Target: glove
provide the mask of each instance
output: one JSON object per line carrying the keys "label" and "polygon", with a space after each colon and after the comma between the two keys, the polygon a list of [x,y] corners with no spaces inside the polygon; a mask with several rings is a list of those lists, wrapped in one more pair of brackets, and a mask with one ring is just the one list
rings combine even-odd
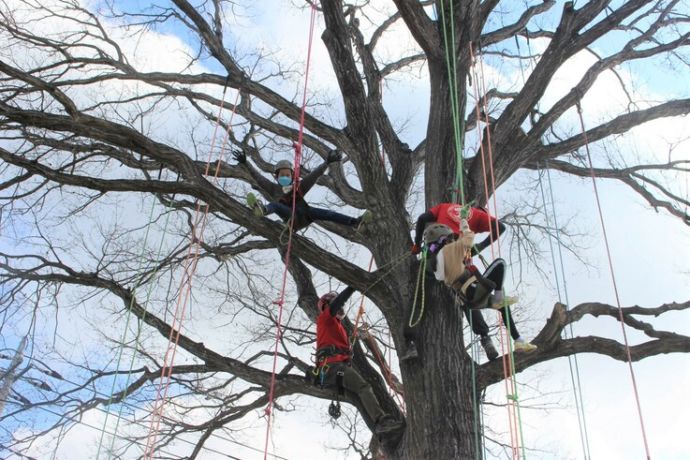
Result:
{"label": "glove", "polygon": [[416,244],[412,244],[414,245],[411,248],[411,253],[414,255],[416,255],[420,253],[421,252],[421,248]]}
{"label": "glove", "polygon": [[327,162],[330,163],[341,161],[342,157],[342,154],[336,149],[334,149],[329,151],[327,158]]}
{"label": "glove", "polygon": [[247,157],[246,159],[246,154],[241,150],[234,150],[232,153],[233,157],[237,163],[238,165],[246,163]]}
{"label": "glove", "polygon": [[467,270],[474,275],[477,275],[479,272],[478,268],[471,262],[465,264]]}
{"label": "glove", "polygon": [[302,146],[298,143],[295,141],[293,141],[293,149],[294,149],[296,154],[301,154],[301,152]]}

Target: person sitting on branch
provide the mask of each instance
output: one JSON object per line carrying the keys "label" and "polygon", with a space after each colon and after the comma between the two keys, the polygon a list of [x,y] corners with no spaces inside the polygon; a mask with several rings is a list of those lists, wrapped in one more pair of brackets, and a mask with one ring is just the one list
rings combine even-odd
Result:
{"label": "person sitting on branch", "polygon": [[354,291],[353,287],[348,287],[339,294],[332,291],[320,297],[317,306],[319,314],[317,318],[316,327],[317,336],[316,343],[316,381],[322,385],[347,390],[357,395],[368,416],[375,424],[374,432],[380,436],[400,432],[405,425],[392,415],[385,413],[375,396],[371,387],[351,365],[351,347],[349,337],[341,321],[345,316],[344,305]]}
{"label": "person sitting on branch", "polygon": [[[372,216],[371,211],[365,211],[360,217],[350,217],[331,210],[318,208],[310,206],[304,198],[320,176],[324,173],[330,164],[341,161],[342,155],[338,150],[332,150],[328,153],[327,160],[302,179],[297,180],[296,191],[293,190],[294,174],[293,165],[287,160],[278,161],[273,167],[273,174],[277,183],[272,182],[266,178],[247,162],[246,154],[241,149],[233,152],[234,157],[238,164],[246,168],[262,192],[273,199],[265,205],[251,192],[247,194],[247,203],[257,217],[265,216],[274,213],[278,215],[286,223],[291,219],[293,208],[293,196],[295,200],[294,206],[296,217],[293,225],[296,230],[307,226],[316,220],[329,221],[357,228],[371,220]],[[296,143],[294,146],[296,150],[300,148]]]}
{"label": "person sitting on branch", "polygon": [[[505,229],[505,225],[482,209],[477,207],[465,207],[452,203],[441,203],[422,215],[417,220],[415,237],[412,253],[417,254],[421,251],[422,238],[430,256],[428,267],[437,279],[455,290],[462,302],[464,311],[474,333],[480,336],[480,341],[489,360],[495,360],[499,355],[489,335],[489,328],[479,309],[490,308],[500,309],[504,325],[509,327],[517,351],[532,351],[537,347],[521,337],[511,316],[509,305],[518,301],[513,297],[503,297],[503,281],[506,271],[506,262],[502,259],[496,259],[482,275],[472,263],[471,256],[479,253],[497,239]],[[475,232],[491,232],[487,238],[475,246],[474,241]],[[408,349],[404,357],[416,356],[414,342],[408,344]]]}

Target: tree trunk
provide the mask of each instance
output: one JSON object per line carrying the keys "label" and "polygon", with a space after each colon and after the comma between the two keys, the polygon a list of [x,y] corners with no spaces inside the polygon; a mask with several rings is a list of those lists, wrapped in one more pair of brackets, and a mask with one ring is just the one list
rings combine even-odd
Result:
{"label": "tree trunk", "polygon": [[[425,306],[422,320],[417,327],[417,344],[419,358],[401,364],[407,405],[407,427],[406,434],[396,451],[389,455],[390,460],[447,459],[475,459],[473,399],[470,358],[465,351],[462,330],[463,318],[462,311],[455,304],[449,290],[434,280],[426,278]],[[415,283],[410,283],[411,301],[414,295]]]}

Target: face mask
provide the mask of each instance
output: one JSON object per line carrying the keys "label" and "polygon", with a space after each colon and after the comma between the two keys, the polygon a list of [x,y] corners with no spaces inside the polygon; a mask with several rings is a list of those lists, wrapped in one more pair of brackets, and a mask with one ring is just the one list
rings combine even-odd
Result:
{"label": "face mask", "polygon": [[288,176],[279,176],[277,180],[279,184],[280,185],[284,187],[291,185],[292,181],[292,178]]}

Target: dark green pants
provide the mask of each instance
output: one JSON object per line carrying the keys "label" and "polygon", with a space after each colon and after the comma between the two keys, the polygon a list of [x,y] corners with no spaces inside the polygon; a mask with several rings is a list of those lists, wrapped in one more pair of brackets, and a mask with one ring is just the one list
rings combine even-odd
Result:
{"label": "dark green pants", "polygon": [[336,388],[337,372],[343,372],[343,387],[347,390],[357,395],[369,417],[375,422],[381,417],[384,413],[375,396],[369,383],[363,379],[359,373],[350,366],[342,362],[330,363],[327,368],[324,380],[324,384]]}

